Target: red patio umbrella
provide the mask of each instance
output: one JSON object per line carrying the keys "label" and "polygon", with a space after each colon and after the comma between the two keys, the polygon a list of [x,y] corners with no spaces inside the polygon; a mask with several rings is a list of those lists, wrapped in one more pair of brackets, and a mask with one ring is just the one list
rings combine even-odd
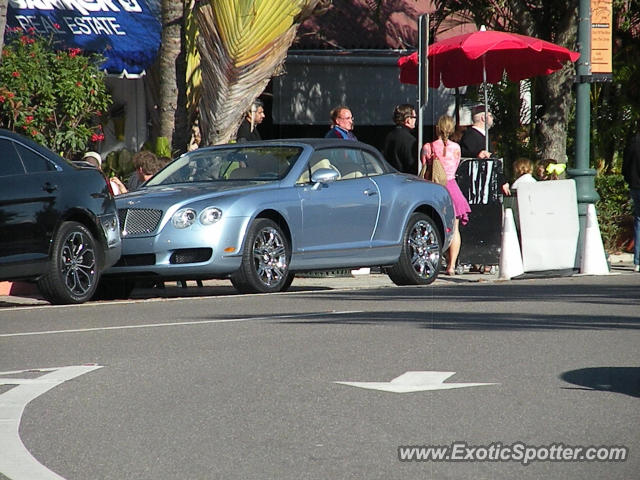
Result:
{"label": "red patio umbrella", "polygon": [[[451,37],[428,46],[428,85],[433,88],[438,88],[442,84],[449,88],[485,83],[496,83],[502,80],[504,72],[512,82],[536,76],[549,74],[561,68],[568,61],[575,62],[580,54],[559,45],[532,37],[507,32],[487,31],[482,27],[479,31]],[[418,52],[399,58],[400,80],[403,83],[417,84],[419,63]],[[485,88],[485,108],[488,102]],[[485,137],[488,151],[488,133]]]}
{"label": "red patio umbrella", "polygon": [[[476,32],[455,36],[428,46],[429,75],[428,82],[430,87],[437,88],[442,84],[449,88],[478,84],[485,82],[496,83],[502,80],[505,71],[510,81],[517,81],[536,76],[549,74],[561,68],[568,61],[575,62],[580,54],[559,45],[532,37],[506,32],[481,30]],[[418,52],[402,57],[398,61],[401,82],[417,84],[418,76]]]}

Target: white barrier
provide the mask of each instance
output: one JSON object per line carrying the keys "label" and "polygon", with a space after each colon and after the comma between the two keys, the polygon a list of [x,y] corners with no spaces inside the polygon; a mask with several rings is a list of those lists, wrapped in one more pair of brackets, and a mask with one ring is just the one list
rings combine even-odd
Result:
{"label": "white barrier", "polygon": [[519,243],[514,219],[512,209],[508,208],[504,212],[503,221],[500,258],[499,263],[499,278],[507,280],[524,273],[523,261]]}
{"label": "white barrier", "polygon": [[579,223],[575,182],[571,180],[555,180],[524,184],[518,187],[517,199],[522,247],[522,254],[524,270],[528,272],[559,269],[572,269],[577,266],[577,249],[579,234]]}

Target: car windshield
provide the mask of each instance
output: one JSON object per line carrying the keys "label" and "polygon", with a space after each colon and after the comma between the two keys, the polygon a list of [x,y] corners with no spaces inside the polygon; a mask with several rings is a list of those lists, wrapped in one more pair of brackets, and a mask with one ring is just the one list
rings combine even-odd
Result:
{"label": "car windshield", "polygon": [[275,181],[283,179],[302,151],[302,147],[284,146],[245,146],[202,148],[186,154],[173,161],[144,185],[152,186],[182,183],[234,181]]}

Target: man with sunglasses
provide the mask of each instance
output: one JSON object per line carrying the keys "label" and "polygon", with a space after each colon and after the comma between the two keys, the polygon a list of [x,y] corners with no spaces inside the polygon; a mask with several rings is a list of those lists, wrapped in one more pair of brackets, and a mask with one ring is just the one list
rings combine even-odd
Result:
{"label": "man with sunglasses", "polygon": [[395,168],[403,173],[418,174],[418,150],[417,139],[413,133],[416,127],[416,121],[417,117],[414,107],[409,104],[403,104],[395,107],[393,114],[393,120],[396,125],[386,136],[383,149],[383,154],[386,160]]}
{"label": "man with sunglasses", "polygon": [[354,119],[351,110],[345,106],[339,106],[331,110],[330,114],[331,122],[331,128],[324,137],[327,138],[340,138],[350,140],[357,140],[356,136],[352,133],[354,123]]}

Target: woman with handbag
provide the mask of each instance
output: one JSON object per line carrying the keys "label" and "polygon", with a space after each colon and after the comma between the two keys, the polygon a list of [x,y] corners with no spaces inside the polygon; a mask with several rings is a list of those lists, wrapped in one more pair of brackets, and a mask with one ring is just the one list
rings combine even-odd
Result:
{"label": "woman with handbag", "polygon": [[[436,130],[438,137],[435,141],[425,144],[422,149],[421,156],[423,167],[424,177],[428,180],[443,184],[448,190],[453,202],[455,217],[452,240],[448,253],[448,259],[446,271],[447,275],[454,275],[456,263],[459,254],[461,243],[459,228],[461,222],[464,226],[468,221],[468,216],[471,210],[467,200],[462,193],[456,181],[456,172],[461,159],[461,150],[458,144],[449,139],[455,131],[455,121],[450,115],[443,115],[438,119]],[[441,170],[445,171],[442,179],[438,178]]]}

